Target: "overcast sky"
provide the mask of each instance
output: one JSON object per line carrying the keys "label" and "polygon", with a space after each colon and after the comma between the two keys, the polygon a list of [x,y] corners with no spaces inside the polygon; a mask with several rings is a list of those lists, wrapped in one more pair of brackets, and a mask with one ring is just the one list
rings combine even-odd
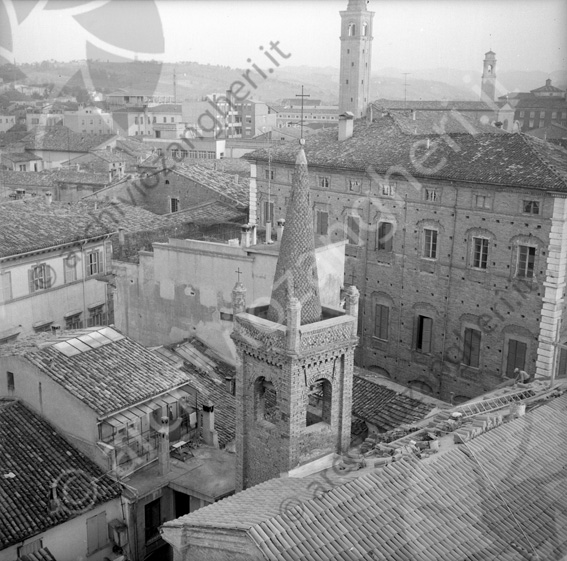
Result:
{"label": "overcast sky", "polygon": [[[112,0],[81,1],[77,0],[0,0],[5,6],[5,13],[0,15],[4,36],[8,18],[13,40],[11,44],[3,38],[0,53],[9,60],[32,62],[46,59],[67,60],[87,58],[87,43],[105,53],[131,58],[136,53],[139,58],[172,61],[187,60],[243,68],[249,65],[247,59],[260,63],[264,55],[258,48],[279,40],[282,51],[291,55],[284,63],[288,65],[338,66],[340,10],[346,8],[347,0]],[[446,67],[469,71],[481,71],[483,54],[490,48],[496,52],[500,70],[542,70],[547,72],[566,68],[567,39],[565,30],[567,19],[567,0],[370,0],[369,7],[374,13],[373,68],[395,67],[405,70]]]}

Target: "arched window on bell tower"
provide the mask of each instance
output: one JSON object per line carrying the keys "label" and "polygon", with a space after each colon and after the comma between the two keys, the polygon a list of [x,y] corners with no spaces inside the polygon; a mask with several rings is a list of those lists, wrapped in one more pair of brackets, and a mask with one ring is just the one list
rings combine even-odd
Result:
{"label": "arched window on bell tower", "polygon": [[308,393],[308,400],[306,408],[306,426],[308,427],[317,423],[322,423],[331,424],[332,396],[332,384],[326,379],[319,379],[310,386]]}
{"label": "arched window on bell tower", "polygon": [[368,25],[365,21],[362,26],[362,36],[366,37],[368,34]]}
{"label": "arched window on bell tower", "polygon": [[277,392],[271,381],[266,380],[264,377],[258,377],[255,383],[255,396],[256,420],[261,421],[266,421],[275,425],[277,421],[277,413],[278,409],[277,404]]}
{"label": "arched window on bell tower", "polygon": [[352,37],[355,36],[356,32],[356,27],[354,23],[350,23],[348,26],[348,36]]}

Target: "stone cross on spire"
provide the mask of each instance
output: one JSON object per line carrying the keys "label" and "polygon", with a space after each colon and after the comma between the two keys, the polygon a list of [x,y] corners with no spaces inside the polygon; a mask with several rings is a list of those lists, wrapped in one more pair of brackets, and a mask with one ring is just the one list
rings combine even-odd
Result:
{"label": "stone cross on spire", "polygon": [[272,290],[272,294],[267,317],[270,321],[287,324],[286,310],[292,297],[297,298],[301,305],[301,325],[320,321],[322,316],[315,252],[313,221],[313,216],[309,201],[309,190],[307,162],[303,147],[303,141],[295,162],[290,201],[287,210],[286,218]]}

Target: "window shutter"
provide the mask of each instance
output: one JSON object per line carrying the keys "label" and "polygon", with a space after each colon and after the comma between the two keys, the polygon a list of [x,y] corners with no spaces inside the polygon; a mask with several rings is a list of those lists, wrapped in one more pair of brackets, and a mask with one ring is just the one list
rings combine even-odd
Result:
{"label": "window shutter", "polygon": [[385,340],[389,340],[389,307],[385,306],[381,306],[381,319],[380,330],[381,334],[380,338]]}
{"label": "window shutter", "polygon": [[473,367],[478,367],[479,365],[480,346],[481,334],[478,330],[470,329],[471,337],[470,356],[470,360],[469,364]]}
{"label": "window shutter", "polygon": [[560,352],[560,356],[558,370],[556,376],[558,378],[563,378],[567,377],[567,349],[561,349]]}
{"label": "window shutter", "polygon": [[97,517],[95,516],[87,519],[87,555],[93,554],[98,548],[98,530]]}
{"label": "window shutter", "polygon": [[28,271],[28,275],[29,289],[30,293],[34,293],[35,291],[34,280],[33,276],[34,270],[33,268],[29,270]]}
{"label": "window shutter", "polygon": [[507,376],[512,376],[515,368],[515,361],[517,341],[510,338],[508,345],[507,367],[506,372]]}
{"label": "window shutter", "polygon": [[321,212],[323,213],[319,213],[321,217],[321,228],[320,233],[323,235],[327,235],[328,231],[328,213],[326,212]]}
{"label": "window shutter", "polygon": [[515,367],[519,368],[523,370],[525,368],[526,344],[522,342],[518,341],[516,344]]}
{"label": "window shutter", "polygon": [[471,364],[472,330],[471,329],[467,328],[465,331],[464,343],[463,362],[466,366]]}
{"label": "window shutter", "polygon": [[422,317],[422,351],[427,353],[431,351],[432,324],[432,318]]}
{"label": "window shutter", "polygon": [[98,548],[102,547],[108,543],[108,528],[106,520],[106,512],[102,512],[97,516],[98,530]]}
{"label": "window shutter", "polygon": [[43,287],[47,289],[52,287],[52,279],[51,274],[52,270],[50,265],[46,264],[44,266],[43,264],[44,276],[44,285]]}
{"label": "window shutter", "polygon": [[112,258],[112,243],[109,239],[105,242],[106,256],[106,273],[110,273],[112,268],[111,264]]}

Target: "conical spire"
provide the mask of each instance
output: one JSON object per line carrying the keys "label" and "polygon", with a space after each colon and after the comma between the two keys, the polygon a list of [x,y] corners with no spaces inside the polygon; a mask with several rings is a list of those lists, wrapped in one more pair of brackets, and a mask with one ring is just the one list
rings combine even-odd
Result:
{"label": "conical spire", "polygon": [[301,325],[320,321],[322,316],[315,254],[313,220],[313,216],[309,201],[309,188],[306,156],[302,145],[297,155],[292,182],[291,198],[288,206],[286,218],[274,280],[271,299],[267,317],[270,321],[287,324],[286,311],[291,297],[297,298],[301,304]]}

